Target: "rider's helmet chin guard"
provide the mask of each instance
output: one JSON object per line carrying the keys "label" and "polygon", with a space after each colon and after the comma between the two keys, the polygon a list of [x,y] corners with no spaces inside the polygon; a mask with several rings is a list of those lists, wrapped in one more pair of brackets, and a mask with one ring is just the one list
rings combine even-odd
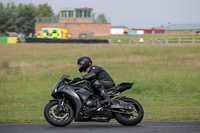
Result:
{"label": "rider's helmet chin guard", "polygon": [[87,68],[91,66],[92,64],[92,59],[88,56],[84,56],[80,57],[77,61],[77,65],[79,66],[79,70],[82,74],[83,70],[85,72]]}

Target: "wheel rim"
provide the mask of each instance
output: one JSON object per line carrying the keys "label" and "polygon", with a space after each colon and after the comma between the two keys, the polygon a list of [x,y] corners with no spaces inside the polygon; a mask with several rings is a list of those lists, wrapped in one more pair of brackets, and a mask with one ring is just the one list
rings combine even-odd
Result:
{"label": "wheel rim", "polygon": [[58,105],[53,105],[49,110],[49,114],[50,118],[54,120],[55,121],[62,122],[60,121],[65,121],[69,118],[70,114],[70,113],[66,105],[63,106],[62,109],[58,108]]}
{"label": "wheel rim", "polygon": [[137,104],[132,102],[126,102],[129,103],[132,108],[132,110],[127,110],[124,112],[128,113],[132,113],[130,114],[121,114],[122,117],[126,119],[131,120],[136,119],[139,115],[139,108]]}

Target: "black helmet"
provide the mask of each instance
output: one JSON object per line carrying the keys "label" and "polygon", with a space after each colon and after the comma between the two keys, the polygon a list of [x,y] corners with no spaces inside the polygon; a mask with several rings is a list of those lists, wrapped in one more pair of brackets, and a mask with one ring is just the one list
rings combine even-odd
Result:
{"label": "black helmet", "polygon": [[92,64],[92,59],[90,57],[86,56],[84,56],[80,57],[77,61],[77,65],[79,65],[79,70],[82,74],[83,70],[85,72],[87,68],[91,66]]}

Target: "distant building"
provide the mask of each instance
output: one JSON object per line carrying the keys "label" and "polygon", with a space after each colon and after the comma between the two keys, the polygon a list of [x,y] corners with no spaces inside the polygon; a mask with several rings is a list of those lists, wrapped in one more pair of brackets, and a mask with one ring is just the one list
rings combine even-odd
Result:
{"label": "distant building", "polygon": [[139,35],[148,34],[164,34],[165,30],[164,32],[164,29],[133,29],[129,31],[129,34],[135,34]]}
{"label": "distant building", "polygon": [[122,25],[120,26],[111,26],[111,35],[137,35],[152,34],[164,34],[164,29],[130,29],[127,27]]}
{"label": "distant building", "polygon": [[121,35],[128,34],[129,28],[125,26],[121,25],[117,25],[119,26],[111,26],[110,33],[112,35]]}
{"label": "distant building", "polygon": [[93,9],[91,8],[66,8],[68,9],[64,8],[61,8],[60,11],[60,15],[59,13],[60,18],[60,22],[63,23],[67,23],[65,22],[70,23],[93,23],[93,12],[92,14]]}
{"label": "distant building", "polygon": [[170,24],[172,25],[164,26],[163,29],[165,30],[165,34],[200,34],[200,24]]}
{"label": "distant building", "polygon": [[56,17],[41,17],[37,18],[35,25],[35,32],[38,33],[44,28],[55,28],[66,29],[67,31],[67,33],[70,37],[74,35],[79,36],[80,33],[85,31],[89,31],[93,33],[94,33],[95,36],[105,36],[110,35],[110,30],[111,26],[110,22],[104,22],[97,20],[95,20],[92,8],[61,8],[59,13],[59,17],[55,18]]}

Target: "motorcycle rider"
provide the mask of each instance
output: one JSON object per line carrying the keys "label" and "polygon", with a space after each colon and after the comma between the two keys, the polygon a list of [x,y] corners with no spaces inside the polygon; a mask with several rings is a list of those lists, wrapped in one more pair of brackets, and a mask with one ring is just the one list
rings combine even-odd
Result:
{"label": "motorcycle rider", "polygon": [[112,102],[106,90],[107,89],[115,86],[115,84],[113,80],[109,74],[102,68],[98,66],[94,65],[92,67],[92,59],[90,57],[86,56],[82,56],[77,60],[77,64],[79,67],[79,69],[80,73],[85,72],[87,72],[88,73],[84,75],[73,79],[74,82],[78,82],[83,80],[87,80],[92,81],[92,83],[94,87],[103,99],[104,100],[99,102],[103,105],[106,104],[110,105]]}

